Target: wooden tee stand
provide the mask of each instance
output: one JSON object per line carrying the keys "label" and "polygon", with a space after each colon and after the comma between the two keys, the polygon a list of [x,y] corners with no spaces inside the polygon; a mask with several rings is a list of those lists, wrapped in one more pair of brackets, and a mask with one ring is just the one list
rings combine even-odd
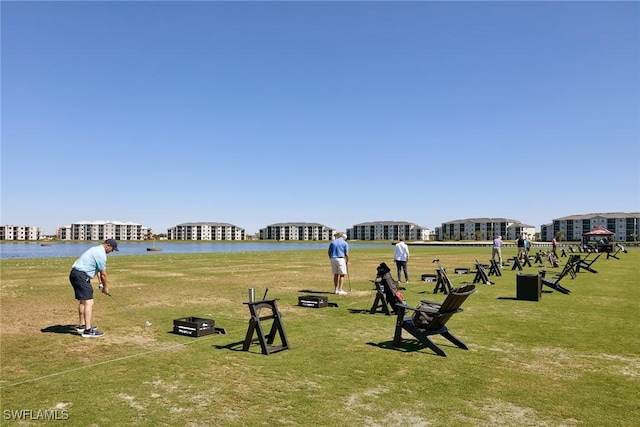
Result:
{"label": "wooden tee stand", "polygon": [[436,268],[437,278],[436,285],[433,291],[434,295],[441,291],[445,294],[451,293],[453,286],[444,268]]}
{"label": "wooden tee stand", "polygon": [[491,266],[488,275],[491,276],[491,275],[502,276],[502,274],[501,269],[496,260],[490,260]]}
{"label": "wooden tee stand", "polygon": [[[289,345],[278,308],[275,299],[271,300],[266,300],[242,303],[249,306],[251,317],[249,321],[249,326],[243,346],[242,351],[248,351],[252,342],[258,341],[261,347],[262,354],[267,355],[289,349]],[[265,335],[261,321],[273,320],[269,333]],[[277,346],[273,345],[277,333],[280,337],[281,345]],[[264,316],[260,316],[260,310],[268,310],[269,314]],[[254,339],[254,333],[258,336]]]}
{"label": "wooden tee stand", "polygon": [[476,260],[476,275],[473,281],[473,283],[478,283],[480,282],[487,285],[491,285],[494,284],[488,277],[483,265]]}

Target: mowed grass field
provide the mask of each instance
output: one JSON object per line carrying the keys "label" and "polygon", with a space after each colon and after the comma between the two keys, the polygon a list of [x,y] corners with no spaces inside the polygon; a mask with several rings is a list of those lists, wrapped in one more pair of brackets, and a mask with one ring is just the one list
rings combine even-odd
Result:
{"label": "mowed grass field", "polygon": [[[258,252],[169,255],[109,256],[108,271],[112,296],[128,306],[133,316],[105,294],[96,295],[94,322],[107,335],[98,339],[84,339],[70,330],[77,322],[77,305],[67,278],[73,258],[1,260],[1,372],[0,389],[2,425],[147,426],[398,426],[638,426],[640,415],[640,250],[634,249],[614,260],[601,256],[592,266],[598,273],[582,272],[561,282],[573,292],[567,296],[545,287],[540,302],[516,300],[516,272],[506,266],[494,285],[477,284],[477,290],[447,325],[470,349],[461,350],[439,336],[433,338],[448,354],[441,358],[428,349],[419,348],[404,333],[406,348],[394,349],[391,344],[396,318],[368,312],[375,297],[372,282],[380,261],[392,265],[392,245],[382,245],[378,248],[352,249],[347,296],[335,296],[326,251]],[[434,273],[438,257],[455,285],[472,282],[475,274],[457,275],[454,268],[472,268],[477,260],[488,264],[491,248],[411,247],[410,273],[412,281],[402,293],[413,307],[423,298],[441,302],[446,296],[433,293],[434,284],[419,281],[421,274]],[[246,302],[249,287],[276,299],[291,349],[263,356],[257,343],[242,351],[250,316]],[[189,316],[211,318],[228,333],[192,338],[172,334],[173,319]],[[340,307],[315,309],[296,306],[299,295],[326,295]],[[559,272],[568,259],[560,257],[560,268],[543,267],[549,276]],[[506,248],[504,258],[515,256],[516,248]],[[534,265],[522,273],[536,273],[542,267]]]}

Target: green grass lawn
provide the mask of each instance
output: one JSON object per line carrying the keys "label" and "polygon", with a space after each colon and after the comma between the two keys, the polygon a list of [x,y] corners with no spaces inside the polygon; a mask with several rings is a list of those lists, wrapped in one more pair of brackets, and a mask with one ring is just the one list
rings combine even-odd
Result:
{"label": "green grass lawn", "polygon": [[[98,339],[83,339],[65,326],[77,324],[77,304],[67,278],[73,258],[1,260],[1,425],[39,425],[62,422],[37,417],[66,417],[65,425],[91,426],[158,425],[185,426],[261,426],[284,425],[363,426],[430,425],[481,426],[636,426],[640,417],[640,250],[631,249],[618,260],[601,257],[592,265],[599,273],[582,272],[561,282],[573,292],[567,296],[545,287],[540,302],[516,301],[516,272],[506,267],[494,286],[480,284],[448,324],[451,331],[469,346],[469,350],[459,349],[440,337],[433,338],[449,355],[442,358],[413,344],[405,332],[406,348],[391,347],[396,317],[367,313],[375,298],[371,280],[375,278],[376,266],[383,261],[392,266],[392,246],[383,244],[379,248],[351,249],[349,296],[332,296],[332,277],[325,251],[259,252],[169,255],[110,256],[108,270],[112,295],[134,312],[133,316],[107,296],[97,295],[93,320],[106,335]],[[455,267],[472,268],[476,260],[488,263],[491,248],[412,247],[409,268],[413,280],[402,293],[413,307],[422,299],[442,301],[445,295],[433,293],[434,283],[419,282],[420,274],[435,273],[434,258],[439,258],[455,285],[472,282],[475,274],[453,275]],[[259,344],[241,351],[249,320],[247,289],[276,298],[291,349],[267,356],[261,354]],[[188,316],[211,318],[228,334],[192,338],[171,334],[174,319]],[[298,297],[310,292],[326,293],[340,307],[316,309],[297,307]],[[544,267],[550,276],[560,271],[567,258],[561,258],[561,268]],[[533,265],[522,272],[535,274],[541,267]],[[515,256],[516,249],[507,248],[504,257]],[[16,421],[17,413],[28,419]]]}

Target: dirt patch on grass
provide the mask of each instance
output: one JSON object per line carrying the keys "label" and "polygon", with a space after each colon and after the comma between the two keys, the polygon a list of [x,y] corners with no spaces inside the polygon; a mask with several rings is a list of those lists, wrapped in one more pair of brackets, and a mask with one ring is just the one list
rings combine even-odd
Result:
{"label": "dirt patch on grass", "polygon": [[377,401],[383,399],[389,395],[390,390],[384,386],[380,386],[375,388],[365,390],[360,393],[349,396],[346,401],[345,408],[348,412],[354,412],[358,414],[358,419],[362,420],[362,425],[373,426],[386,426],[407,425],[421,427],[438,424],[435,420],[429,420],[425,418],[420,408],[416,408],[415,412],[404,409],[395,410],[382,414],[378,408]]}
{"label": "dirt patch on grass", "polygon": [[531,408],[518,406],[505,401],[494,399],[490,399],[478,405],[472,404],[469,405],[477,412],[485,414],[485,418],[481,419],[465,417],[460,415],[460,420],[478,426],[552,426],[556,427],[565,426],[574,426],[580,423],[576,420],[566,420],[558,425],[558,421],[546,419],[535,410]]}
{"label": "dirt patch on grass", "polygon": [[[552,379],[566,379],[575,380],[585,373],[606,370],[608,373],[630,378],[640,378],[640,358],[606,354],[587,354],[571,352],[561,348],[550,347],[520,348],[508,343],[490,347],[474,346],[473,351],[489,351],[500,354],[496,356],[506,363],[500,368],[514,371],[536,373]],[[594,363],[595,360],[606,360],[606,364]],[[571,365],[571,369],[566,368]]]}
{"label": "dirt patch on grass", "polygon": [[585,355],[584,358],[589,359],[594,358],[608,361],[605,368],[608,372],[632,378],[636,378],[640,377],[640,358],[636,357],[626,357],[617,355],[605,354],[591,356]]}

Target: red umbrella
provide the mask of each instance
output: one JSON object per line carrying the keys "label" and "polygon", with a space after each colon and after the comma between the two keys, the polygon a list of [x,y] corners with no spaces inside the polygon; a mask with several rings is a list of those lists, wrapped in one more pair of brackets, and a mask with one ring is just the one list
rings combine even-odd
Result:
{"label": "red umbrella", "polygon": [[615,234],[615,233],[603,227],[598,225],[590,231],[586,233],[582,233],[584,237],[594,237],[607,236],[611,236]]}

